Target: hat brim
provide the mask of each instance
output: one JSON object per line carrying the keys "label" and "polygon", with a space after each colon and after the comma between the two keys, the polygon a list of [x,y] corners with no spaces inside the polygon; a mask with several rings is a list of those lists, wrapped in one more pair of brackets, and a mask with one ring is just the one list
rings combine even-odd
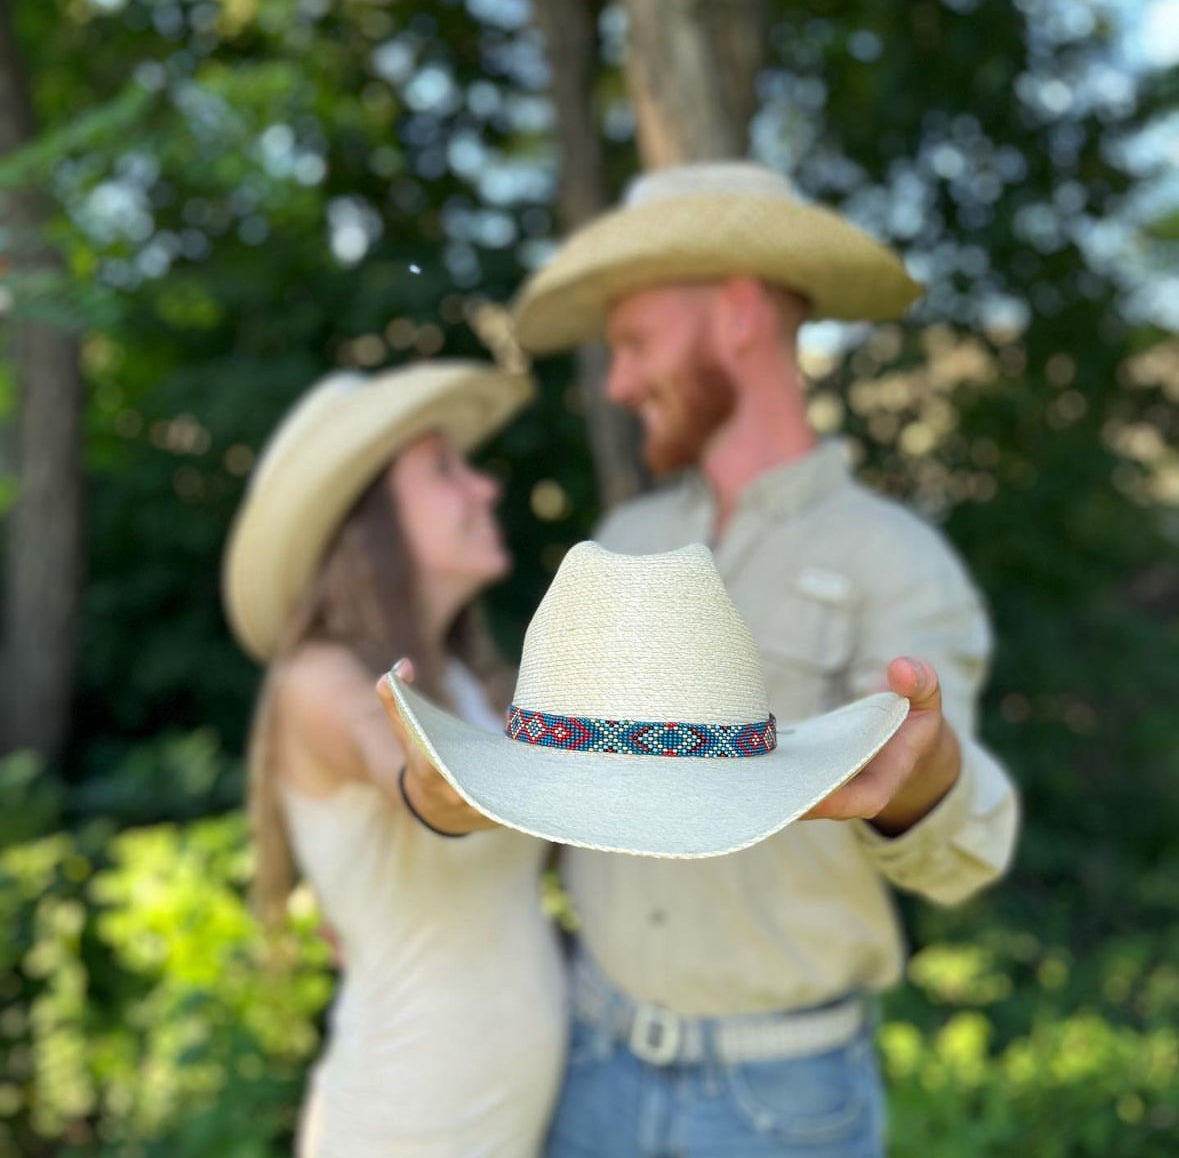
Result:
{"label": "hat brim", "polygon": [[223,564],[223,596],[228,620],[241,645],[256,659],[266,663],[273,655],[286,622],[308,584],[342,518],[384,466],[416,438],[430,431],[445,432],[464,453],[491,436],[533,397],[534,387],[529,376],[505,372],[483,363],[453,360],[424,363],[367,379],[354,389],[322,389],[312,392],[263,454],[230,533]]}
{"label": "hat brim", "polygon": [[908,714],[908,700],[888,691],[872,695],[818,717],[779,728],[777,749],[766,755],[742,758],[667,758],[568,752],[532,745],[478,729],[450,715],[390,672],[387,679],[408,733],[466,802],[497,823],[552,842],[605,851],[669,858],[702,858],[740,851],[780,831],[856,774],[894,734]]}
{"label": "hat brim", "polygon": [[566,240],[549,261],[525,283],[513,307],[515,336],[523,348],[536,354],[552,352],[603,334],[609,308],[622,296],[653,286],[714,280],[747,274],[798,292],[810,302],[812,318],[881,321],[899,317],[923,290],[895,253],[827,208],[765,196],[692,194],[617,209],[588,223]]}

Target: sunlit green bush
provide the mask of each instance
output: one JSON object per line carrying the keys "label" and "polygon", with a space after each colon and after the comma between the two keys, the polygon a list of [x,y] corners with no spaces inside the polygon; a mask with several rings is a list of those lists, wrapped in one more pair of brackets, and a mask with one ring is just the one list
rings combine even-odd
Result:
{"label": "sunlit green bush", "polygon": [[228,1156],[287,1154],[306,1063],[318,1045],[318,1020],[330,990],[326,948],[315,935],[310,905],[293,915],[289,933],[277,945],[267,946],[241,898],[248,866],[244,819],[234,815],[180,827],[164,825],[111,835],[100,826],[11,846],[0,855],[0,920],[11,933],[0,945],[0,1154]]}
{"label": "sunlit green bush", "polygon": [[[1172,935],[1108,940],[1093,959],[1076,968],[1058,948],[1040,947],[1026,934],[1007,958],[972,945],[934,945],[916,954],[909,971],[922,1000],[911,990],[899,999],[917,1018],[887,1020],[878,1034],[889,1087],[893,1158],[950,1158],[1019,1155],[1029,1158],[1170,1158],[1179,1152],[1179,1021],[1175,1016],[1177,980]],[[1026,1023],[1014,1035],[1003,1031],[1014,1007],[1028,1011]]]}
{"label": "sunlit green bush", "polygon": [[[319,1044],[318,1022],[331,987],[326,947],[315,935],[311,905],[296,906],[278,964],[241,901],[247,865],[244,819],[234,815],[181,827],[164,825],[111,834],[100,827],[28,841],[0,852],[0,920],[11,933],[0,946],[0,1155],[275,1156],[288,1153],[307,1062]],[[1167,930],[1109,939],[1083,962],[1027,933],[1006,936],[993,927],[974,942],[933,944],[915,954],[907,987],[891,998],[879,1038],[890,1089],[892,1153],[896,1158],[1075,1158],[1172,1158],[1179,1150],[1179,971],[1175,935]]]}

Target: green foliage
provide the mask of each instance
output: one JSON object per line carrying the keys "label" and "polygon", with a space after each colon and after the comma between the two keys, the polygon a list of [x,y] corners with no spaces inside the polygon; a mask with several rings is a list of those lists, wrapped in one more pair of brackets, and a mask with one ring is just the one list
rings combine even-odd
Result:
{"label": "green foliage", "polygon": [[281,944],[268,948],[242,901],[242,886],[248,870],[244,818],[234,815],[178,828],[168,825],[126,830],[114,837],[104,824],[75,835],[61,833],[7,848],[0,856],[0,916],[7,931],[0,959],[0,1154],[41,1155],[267,1155],[288,1152],[305,1066],[318,1045],[318,1019],[330,989],[325,946],[314,934],[314,914],[306,903]]}
{"label": "green foliage", "polygon": [[[87,331],[83,357],[88,386],[87,455],[91,481],[89,569],[74,749],[68,760],[76,779],[103,779],[128,747],[168,729],[211,726],[229,747],[240,747],[256,674],[225,632],[219,600],[219,554],[249,466],[278,416],[302,390],[333,366],[394,364],[429,353],[484,355],[464,318],[476,297],[507,299],[521,275],[519,251],[550,229],[546,164],[515,173],[515,158],[534,154],[539,51],[522,43],[517,23],[483,22],[463,6],[308,5],[284,0],[229,5],[65,4],[17,5],[43,136],[5,162],[0,179],[31,180],[58,210],[46,237],[64,257],[64,273],[7,274],[11,317],[30,316]],[[531,423],[509,432],[486,455],[507,486],[503,517],[519,548],[517,580],[491,598],[496,629],[511,649],[563,548],[585,534],[593,517],[593,483],[580,418],[559,388],[542,400]],[[556,482],[568,499],[559,515],[537,527],[528,510],[538,481]],[[352,249],[332,250],[341,229],[352,228]]]}
{"label": "green foliage", "polygon": [[[104,826],[27,841],[0,854],[0,919],[12,933],[0,956],[0,1155],[276,1155],[288,1152],[294,1116],[330,980],[310,905],[296,906],[281,968],[270,958],[240,896],[247,869],[242,816],[128,830],[113,838]],[[1179,1139],[1179,943],[1173,929],[1109,937],[1091,957],[1077,960],[1065,943],[992,927],[971,943],[947,939],[918,951],[910,965],[910,986],[889,998],[879,1040],[890,1090],[892,1155],[978,1158],[1029,1152],[1049,1156],[1169,1157]]]}
{"label": "green foliage", "polygon": [[227,756],[211,727],[187,733],[163,732],[150,740],[126,750],[117,745],[95,745],[90,756],[97,767],[110,758],[113,764],[100,775],[81,781],[70,793],[70,807],[75,813],[104,817],[120,825],[141,824],[160,818],[189,819],[219,809],[229,809],[240,803],[244,795],[244,779],[241,758]]}
{"label": "green foliage", "polygon": [[934,1033],[925,1036],[910,1023],[886,1023],[880,1039],[890,1085],[893,1147],[896,1158],[1032,1153],[1053,1158],[1075,1158],[1082,1155],[1160,1158],[1174,1153],[1179,1117],[1179,1038],[1172,1028],[1144,1032],[1116,1025],[1095,1014],[1082,1013],[1036,1027],[997,1055],[987,1048],[991,1025],[982,1013],[959,1012]]}
{"label": "green foliage", "polygon": [[44,762],[36,753],[29,751],[15,751],[0,759],[0,848],[38,837],[56,827],[60,817],[63,793],[60,786],[45,769]]}
{"label": "green foliage", "polygon": [[122,136],[137,127],[152,99],[152,93],[133,82],[106,106],[91,109],[83,115],[55,130],[45,133],[23,148],[6,155],[0,163],[0,188],[26,187],[46,180],[63,160],[84,150],[108,147]]}
{"label": "green foliage", "polygon": [[1060,946],[1042,945],[1026,935],[989,950],[976,945],[942,944],[923,949],[911,962],[910,977],[923,995],[908,994],[892,1003],[900,1016],[886,1021],[878,1035],[890,1090],[892,1153],[898,1156],[1006,1155],[1022,1152],[1061,1158],[1090,1155],[1162,1156],[1174,1153],[1179,1137],[1179,1032],[1175,1030],[1179,975],[1175,968],[1175,935],[1168,934],[1107,939],[1097,961],[1079,967]]}

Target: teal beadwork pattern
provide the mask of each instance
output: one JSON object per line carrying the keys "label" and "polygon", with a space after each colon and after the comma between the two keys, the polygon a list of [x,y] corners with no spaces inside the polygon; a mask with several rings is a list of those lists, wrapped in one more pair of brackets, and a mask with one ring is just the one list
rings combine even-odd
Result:
{"label": "teal beadwork pattern", "polygon": [[509,738],[529,744],[569,751],[663,757],[738,758],[762,755],[774,750],[777,744],[776,722],[772,714],[764,721],[722,724],[657,721],[616,720],[563,715],[531,710],[514,704],[509,707],[505,733]]}

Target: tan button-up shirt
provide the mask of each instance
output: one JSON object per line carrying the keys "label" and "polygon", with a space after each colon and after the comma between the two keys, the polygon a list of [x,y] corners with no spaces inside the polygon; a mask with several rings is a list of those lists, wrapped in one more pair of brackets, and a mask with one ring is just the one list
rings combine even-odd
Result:
{"label": "tan button-up shirt", "polygon": [[[827,444],[803,459],[765,473],[745,490],[713,554],[726,584],[762,651],[771,709],[780,722],[802,719],[882,688],[889,660],[907,654],[933,662],[940,675],[944,713],[962,741],[964,763],[959,781],[929,815],[896,839],[885,838],[864,822],[799,821],[755,847],[725,857],[685,861],[563,850],[563,877],[582,925],[582,940],[611,981],[635,999],[655,1002],[687,1015],[725,1015],[813,1005],[854,990],[879,991],[899,980],[905,956],[889,884],[946,904],[961,900],[1002,874],[1012,855],[1018,822],[1016,793],[999,763],[974,740],[976,702],[991,644],[985,611],[960,562],[940,535],[905,509],[863,488],[850,477],[839,445]],[[609,516],[597,536],[604,546],[625,553],[652,553],[711,539],[715,512],[712,490],[699,475],[689,475],[676,486],[627,504]]]}

